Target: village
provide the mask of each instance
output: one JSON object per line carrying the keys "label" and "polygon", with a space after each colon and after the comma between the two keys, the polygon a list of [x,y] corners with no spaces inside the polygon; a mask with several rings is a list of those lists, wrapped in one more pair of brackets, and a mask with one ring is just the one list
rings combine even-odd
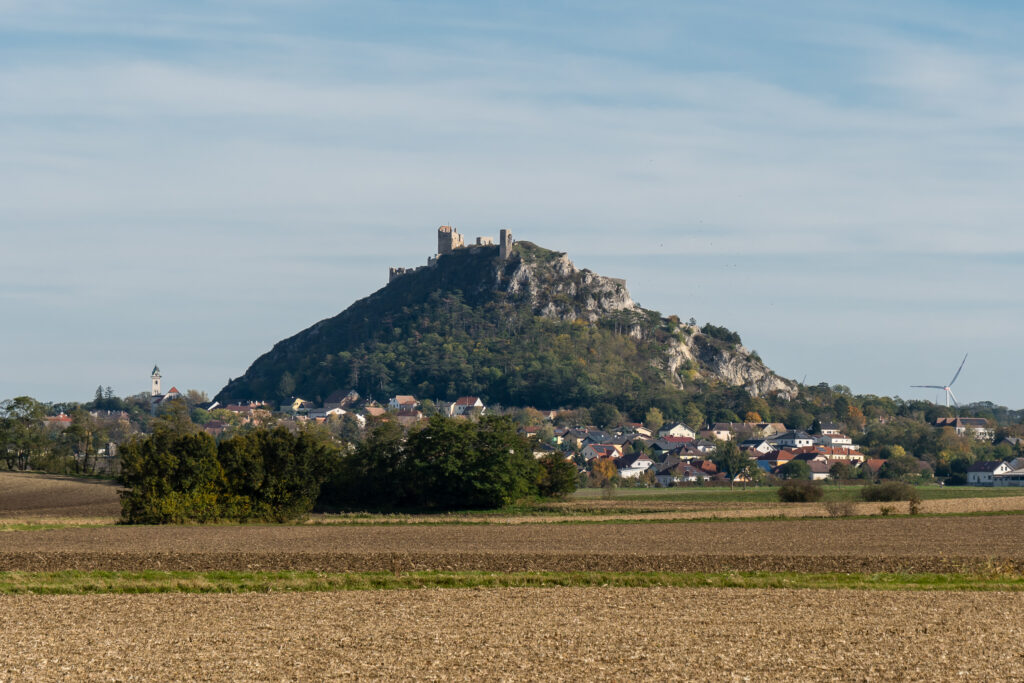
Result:
{"label": "village", "polygon": [[[846,481],[909,477],[921,481],[935,480],[932,464],[903,454],[903,468],[896,470],[891,458],[867,457],[839,423],[815,421],[810,430],[791,429],[781,422],[718,422],[692,427],[682,422],[653,420],[596,426],[576,423],[579,411],[487,406],[478,396],[462,396],[453,401],[421,399],[411,395],[394,395],[385,403],[363,398],[355,390],[336,390],[320,404],[298,397],[276,406],[266,401],[221,404],[192,392],[181,393],[175,386],[163,392],[159,367],[154,367],[148,399],[150,416],[166,411],[172,402],[187,403],[191,419],[216,440],[253,426],[283,426],[295,432],[307,425],[320,425],[341,441],[357,441],[369,426],[392,420],[408,431],[438,415],[457,420],[476,420],[486,414],[504,414],[515,420],[522,435],[529,439],[537,459],[554,454],[576,465],[581,486],[630,486],[657,487],[715,485],[746,485],[791,479]],[[91,472],[115,475],[118,470],[117,443],[134,433],[128,411],[92,411],[90,415],[95,421],[121,425],[109,442],[90,456],[76,451],[76,459],[87,460]],[[1024,458],[972,462],[960,483],[976,486],[1024,486]],[[939,417],[932,427],[979,442],[1004,443],[1019,453],[1020,439],[1005,436],[996,441],[994,428],[983,418]],[[44,419],[50,431],[62,431],[73,424],[72,418],[62,413]]]}

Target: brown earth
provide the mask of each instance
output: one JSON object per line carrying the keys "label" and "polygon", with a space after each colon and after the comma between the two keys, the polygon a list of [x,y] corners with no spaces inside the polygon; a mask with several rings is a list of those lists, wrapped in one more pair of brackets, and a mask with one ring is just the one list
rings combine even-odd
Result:
{"label": "brown earth", "polygon": [[424,570],[701,571],[745,570],[806,571],[887,571],[944,572],[986,569],[1024,571],[1024,527],[1019,516],[923,517],[713,523],[600,524],[385,526],[299,526],[105,527],[13,532],[0,536],[0,570],[197,570],[300,569],[318,571]]}
{"label": "brown earth", "polygon": [[111,481],[32,473],[0,472],[0,522],[8,520],[87,520],[105,522],[113,522],[120,514],[120,503],[117,493],[119,486]]}
{"label": "brown earth", "polygon": [[1017,595],[1006,593],[911,593],[807,590],[562,588],[536,589],[434,590],[291,594],[34,596],[0,597],[0,632],[17,635],[11,646],[0,649],[0,680],[189,680],[222,681],[394,679],[509,680],[730,680],[984,681],[1024,679],[1024,657],[1019,646],[1024,636]]}
{"label": "brown earth", "polygon": [[[597,522],[623,520],[633,521],[652,520],[733,519],[752,519],[782,517],[793,519],[830,516],[823,503],[780,503],[660,501],[600,501],[600,505],[572,506],[548,505],[555,511],[551,514],[537,514],[513,516],[487,515],[475,515],[462,513],[434,514],[352,515],[314,514],[309,521],[315,524],[422,524],[464,522],[499,524],[539,524],[570,521]],[[1009,497],[945,499],[923,501],[918,505],[920,514],[950,514],[1008,512],[1024,511],[1024,496]],[[893,514],[909,514],[909,502],[851,502],[850,516],[865,516],[880,515],[887,510]]]}

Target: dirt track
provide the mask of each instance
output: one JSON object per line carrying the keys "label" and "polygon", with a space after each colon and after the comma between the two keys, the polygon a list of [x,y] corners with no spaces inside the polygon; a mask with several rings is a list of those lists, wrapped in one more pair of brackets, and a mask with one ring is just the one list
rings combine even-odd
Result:
{"label": "dirt track", "polygon": [[522,570],[662,570],[685,571],[754,570],[837,571],[958,571],[995,561],[1005,568],[1024,569],[1024,526],[1018,516],[997,517],[909,518],[759,522],[578,525],[346,527],[332,526],[116,527],[11,532],[0,537],[0,570],[114,569],[302,569],[326,571],[439,569]]}
{"label": "dirt track", "polygon": [[1024,637],[1017,595],[1001,593],[904,593],[857,591],[551,588],[545,589],[438,590],[303,594],[35,596],[0,597],[0,632],[17,634],[17,646],[0,649],[0,679],[23,680],[326,680],[349,679],[598,680],[675,679],[704,680],[880,680],[963,681],[1020,680],[1024,675],[1020,643]]}

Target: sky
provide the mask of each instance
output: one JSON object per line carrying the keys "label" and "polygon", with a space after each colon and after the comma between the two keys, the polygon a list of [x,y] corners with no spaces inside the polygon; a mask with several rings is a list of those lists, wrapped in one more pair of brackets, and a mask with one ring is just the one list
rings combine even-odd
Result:
{"label": "sky", "polygon": [[970,353],[954,391],[961,402],[988,401],[1024,409],[1024,364],[1017,362],[1024,331],[1020,277],[1024,267],[1024,7],[1012,2],[715,1],[699,2],[422,2],[0,0],[0,399],[26,394],[45,401],[86,401],[100,384],[123,396],[148,390],[153,363],[160,365],[165,385],[214,393],[278,341],[339,312],[385,284],[389,265],[417,266],[436,250],[436,227],[449,222],[470,238],[509,228],[515,237],[568,253],[578,266],[627,280],[633,298],[645,307],[734,329],[778,374],[811,384],[844,384],[856,392],[940,401],[939,392],[909,388],[913,384],[945,384]]}

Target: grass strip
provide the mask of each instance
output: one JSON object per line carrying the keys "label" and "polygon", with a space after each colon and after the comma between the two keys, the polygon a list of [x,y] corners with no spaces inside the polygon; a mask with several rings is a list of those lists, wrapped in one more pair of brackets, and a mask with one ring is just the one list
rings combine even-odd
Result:
{"label": "grass strip", "polygon": [[930,591],[1024,591],[1024,576],[993,564],[992,569],[983,573],[955,574],[744,572],[699,573],[649,572],[492,572],[452,571],[328,573],[293,571],[250,572],[246,571],[157,571],[127,572],[105,571],[0,572],[0,594],[70,595],[87,594],[310,592],[471,588],[558,587],[664,587],[762,589],[830,589]]}

